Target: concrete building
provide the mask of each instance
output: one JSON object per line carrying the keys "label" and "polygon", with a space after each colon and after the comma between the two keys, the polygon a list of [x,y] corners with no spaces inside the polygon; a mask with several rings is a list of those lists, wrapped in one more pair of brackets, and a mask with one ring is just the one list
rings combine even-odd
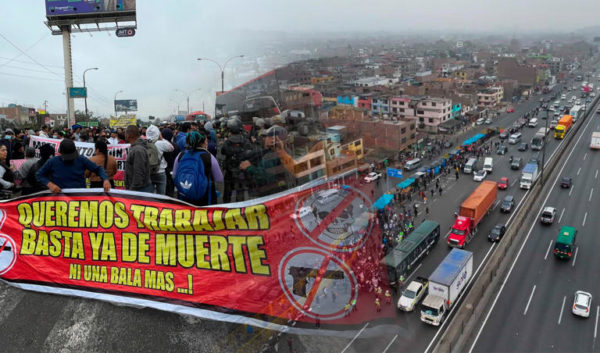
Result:
{"label": "concrete building", "polygon": [[417,120],[417,125],[421,130],[434,133],[437,133],[439,124],[452,118],[452,102],[450,99],[429,97],[427,98],[419,99],[415,107]]}
{"label": "concrete building", "polygon": [[0,115],[5,119],[13,122],[19,124],[26,124],[35,122],[36,113],[35,108],[31,108],[25,107],[18,105],[11,104],[7,107],[0,107]]}
{"label": "concrete building", "polygon": [[381,96],[372,98],[371,112],[373,116],[383,118],[389,117],[390,109],[390,97],[384,96]]}
{"label": "concrete building", "polygon": [[491,86],[477,93],[478,101],[478,106],[484,108],[495,107],[503,99],[504,95],[504,90],[502,86]]}

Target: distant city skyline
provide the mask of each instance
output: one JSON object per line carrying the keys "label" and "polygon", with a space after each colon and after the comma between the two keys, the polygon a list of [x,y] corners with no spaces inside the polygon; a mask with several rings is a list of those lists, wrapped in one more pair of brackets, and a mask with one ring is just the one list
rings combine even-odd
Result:
{"label": "distant city skyline", "polygon": [[[174,3],[158,2],[138,2],[138,31],[134,38],[118,38],[111,32],[73,34],[72,49],[75,85],[82,85],[82,73],[86,68],[99,67],[97,71],[87,72],[86,79],[89,89],[88,110],[105,117],[112,113],[114,93],[121,90],[119,99],[137,99],[141,118],[150,115],[164,117],[186,107],[186,95],[176,90],[190,93],[190,105],[195,111],[205,106],[207,113],[213,113],[215,92],[220,91],[220,73],[217,66],[209,62],[197,62],[197,57],[208,57],[220,62],[233,55],[246,54],[244,61],[232,62],[229,68],[252,69],[261,72],[271,69],[270,64],[256,61],[261,55],[286,55],[290,48],[282,49],[292,41],[295,49],[308,49],[310,39],[325,42],[327,38],[363,37],[427,35],[446,37],[494,34],[520,38],[520,34],[533,35],[545,32],[564,34],[597,24],[600,2],[577,0],[567,3],[560,1],[472,1],[400,3],[381,0],[369,2],[308,0],[301,3],[278,2],[273,0],[246,2],[241,1],[201,3],[189,0]],[[1,2],[0,9],[6,16],[0,24],[0,104],[14,103],[41,108],[46,100],[50,112],[65,113],[63,56],[61,36],[51,36],[45,24],[44,1],[37,1],[34,6],[29,2]],[[256,72],[227,71],[225,77],[225,89],[230,88],[243,82]],[[261,32],[274,38],[269,44],[257,37]],[[83,100],[76,100],[75,109],[83,111]],[[33,62],[28,56],[34,58],[41,66]]]}

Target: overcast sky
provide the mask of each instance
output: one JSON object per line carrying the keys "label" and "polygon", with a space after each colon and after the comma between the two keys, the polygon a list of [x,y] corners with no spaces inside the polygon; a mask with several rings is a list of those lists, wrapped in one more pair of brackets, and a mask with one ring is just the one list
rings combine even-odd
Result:
{"label": "overcast sky", "polygon": [[[600,0],[439,0],[417,1],[379,0],[364,1],[316,0],[211,1],[181,0],[172,1],[138,0],[138,30],[134,38],[118,38],[111,32],[73,34],[72,46],[75,86],[82,84],[82,72],[87,68],[98,66],[99,70],[86,73],[86,82],[89,88],[88,109],[103,115],[109,115],[113,108],[112,101],[116,91],[123,90],[118,99],[138,99],[139,116],[155,115],[162,117],[174,112],[178,106],[185,111],[185,95],[174,90],[191,91],[190,103],[193,109],[201,109],[204,102],[207,112],[213,113],[214,94],[220,87],[220,73],[216,65],[206,62],[196,62],[197,57],[209,57],[221,62],[229,56],[241,54],[247,44],[252,42],[252,31],[282,31],[303,33],[388,31],[401,33],[422,31],[501,32],[513,35],[520,32],[567,31],[598,24]],[[0,0],[0,45],[0,105],[11,103],[40,107],[48,100],[48,110],[53,113],[65,111],[62,37],[51,35],[45,24],[44,0]],[[83,100],[76,100],[76,109],[84,110]],[[226,78],[226,88],[240,83]],[[43,66],[35,64],[29,56]]]}

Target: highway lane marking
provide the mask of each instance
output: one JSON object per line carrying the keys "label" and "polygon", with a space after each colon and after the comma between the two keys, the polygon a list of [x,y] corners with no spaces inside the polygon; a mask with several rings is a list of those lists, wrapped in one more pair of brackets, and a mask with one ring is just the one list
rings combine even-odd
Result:
{"label": "highway lane marking", "polygon": [[536,285],[534,285],[528,301],[525,309],[523,315],[526,315],[529,306],[536,289]]}
{"label": "highway lane marking", "polygon": [[585,226],[587,215],[587,211],[584,216],[583,222],[582,226]]}
{"label": "highway lane marking", "polygon": [[594,189],[592,188],[591,187],[590,195],[588,201],[591,202],[591,200],[593,193]]}
{"label": "highway lane marking", "polygon": [[572,265],[572,267],[574,267],[576,262],[578,251],[578,247],[576,247],[576,249],[573,262]]}
{"label": "highway lane marking", "polygon": [[595,179],[597,179],[598,175],[598,168],[595,173]]}
{"label": "highway lane marking", "polygon": [[[424,353],[430,352],[429,351],[444,327],[447,323],[451,321],[449,318],[457,308],[460,305],[453,305],[452,309],[451,309],[446,318],[443,322],[438,328],[436,333],[425,350]],[[496,244],[494,241],[490,247],[490,248],[469,281],[467,282],[466,287],[468,287],[473,281],[486,262],[488,257],[494,248]],[[459,302],[465,295],[469,291],[463,290],[462,292],[456,300],[455,303]]]}
{"label": "highway lane marking", "polygon": [[577,172],[577,175],[579,175],[581,170],[581,167],[580,167]]}
{"label": "highway lane marking", "polygon": [[560,215],[558,222],[559,223],[561,222],[563,215],[565,211],[565,209],[564,207]]}
{"label": "highway lane marking", "polygon": [[510,185],[511,188],[515,183],[516,185],[517,180],[515,179]]}
{"label": "highway lane marking", "polygon": [[409,281],[410,279],[417,271],[422,265],[422,263],[420,263],[411,273],[407,278],[406,277],[405,283],[410,283]]}
{"label": "highway lane marking", "polygon": [[369,324],[369,322],[368,321],[365,325],[354,337],[341,352],[342,353],[344,353],[358,337],[366,328]]}
{"label": "highway lane marking", "polygon": [[497,207],[500,202],[500,200],[498,200],[493,204],[492,209],[493,210]]}
{"label": "highway lane marking", "polygon": [[397,333],[394,337],[389,343],[386,347],[384,351],[381,353],[386,353],[387,351],[391,346],[396,339],[397,339],[398,335]]}
{"label": "highway lane marking", "polygon": [[545,255],[544,260],[546,260],[552,245],[553,241],[551,239],[549,245],[549,246]]}
{"label": "highway lane marking", "polygon": [[[521,246],[516,256],[513,261],[508,273],[501,286],[482,324],[479,328],[478,332],[468,352],[472,353],[484,328],[509,278],[523,249],[529,238],[534,226],[537,222],[537,216],[535,221],[533,222],[526,236],[526,239],[521,244]],[[563,162],[563,164],[558,173],[553,184],[553,189],[557,184],[558,180],[575,149],[583,136],[582,132],[567,157]],[[551,160],[564,140],[559,143],[546,163],[547,164]],[[550,191],[541,204],[545,205],[551,193]],[[589,126],[592,120],[589,119],[583,131],[585,131]],[[432,340],[425,352],[428,351],[434,340]],[[515,211],[509,219],[508,223],[516,213]],[[539,209],[538,215],[542,213],[542,208]],[[524,200],[524,196],[519,204]],[[528,190],[525,195],[527,195]]]}
{"label": "highway lane marking", "polygon": [[563,314],[564,307],[566,300],[566,296],[563,297],[563,302],[562,304],[560,313],[558,321],[558,325],[560,325],[562,317],[562,312]]}
{"label": "highway lane marking", "polygon": [[570,197],[573,191],[574,187],[572,184],[571,189],[569,193],[569,195]]}
{"label": "highway lane marking", "polygon": [[586,160],[588,154],[587,151],[584,155],[583,161],[584,160]]}
{"label": "highway lane marking", "polygon": [[597,311],[595,324],[594,335],[594,340],[597,336],[598,319],[600,312],[600,306],[597,306]]}

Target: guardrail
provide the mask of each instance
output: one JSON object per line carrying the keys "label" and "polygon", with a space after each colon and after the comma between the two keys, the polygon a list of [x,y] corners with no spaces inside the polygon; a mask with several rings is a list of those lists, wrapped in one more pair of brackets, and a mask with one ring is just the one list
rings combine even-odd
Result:
{"label": "guardrail", "polygon": [[434,349],[435,353],[458,352],[463,352],[467,351],[475,333],[494,296],[498,292],[508,273],[512,257],[506,255],[518,253],[518,248],[527,234],[521,230],[530,212],[537,204],[540,197],[544,196],[541,192],[544,186],[548,187],[545,182],[558,172],[557,166],[573,140],[587,119],[594,116],[597,104],[600,99],[600,95],[594,99],[590,105],[594,109],[588,109],[582,119],[573,127],[573,131],[566,136],[564,143],[559,146],[557,151],[548,162],[545,168],[543,184],[541,177],[537,180],[524,201],[515,218],[508,228],[503,239],[488,260],[479,276],[472,285],[462,304],[457,311]]}

